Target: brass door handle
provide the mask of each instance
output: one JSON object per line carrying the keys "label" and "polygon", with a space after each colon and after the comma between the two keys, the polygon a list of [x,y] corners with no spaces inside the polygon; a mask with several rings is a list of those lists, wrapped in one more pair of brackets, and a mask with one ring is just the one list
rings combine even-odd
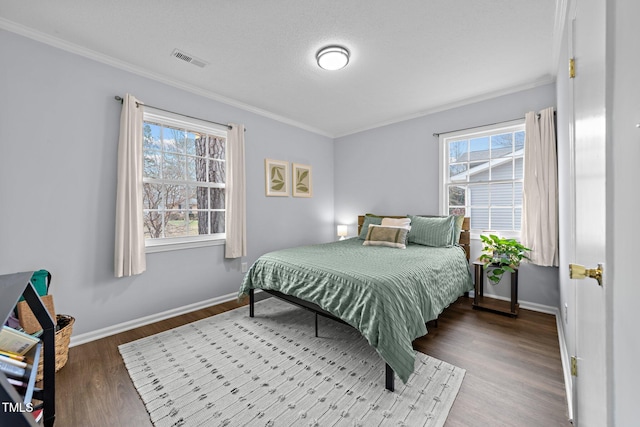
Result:
{"label": "brass door handle", "polygon": [[575,264],[569,264],[569,273],[571,279],[584,279],[588,277],[592,278],[597,280],[599,285],[602,286],[602,279],[603,265],[598,263],[598,267],[593,269],[588,269],[581,265]]}

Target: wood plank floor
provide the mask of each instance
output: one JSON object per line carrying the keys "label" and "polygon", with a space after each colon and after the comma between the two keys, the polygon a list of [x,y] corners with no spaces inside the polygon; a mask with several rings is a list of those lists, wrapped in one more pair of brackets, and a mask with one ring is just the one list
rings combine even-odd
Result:
{"label": "wood plank floor", "polygon": [[[430,333],[414,342],[414,347],[418,350],[467,370],[461,389],[445,426],[570,426],[567,416],[567,407],[555,320],[554,316],[523,310],[517,319],[471,309],[471,299],[461,298],[442,313],[437,329],[429,324]],[[229,302],[128,331],[89,343],[70,348],[68,364],[56,374],[56,427],[92,427],[151,426],[148,415],[129,377],[117,348],[118,345],[239,307],[238,302]]]}

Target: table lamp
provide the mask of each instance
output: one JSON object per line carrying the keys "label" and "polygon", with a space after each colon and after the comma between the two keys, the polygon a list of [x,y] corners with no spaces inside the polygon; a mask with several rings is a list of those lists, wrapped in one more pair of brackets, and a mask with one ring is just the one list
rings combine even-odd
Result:
{"label": "table lamp", "polygon": [[341,237],[340,238],[339,240],[345,240],[346,237],[348,233],[348,229],[347,225],[338,225],[337,228],[337,235]]}

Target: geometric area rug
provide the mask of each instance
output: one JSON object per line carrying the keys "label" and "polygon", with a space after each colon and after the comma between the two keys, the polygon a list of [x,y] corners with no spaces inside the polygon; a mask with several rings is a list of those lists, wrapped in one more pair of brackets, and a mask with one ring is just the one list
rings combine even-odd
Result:
{"label": "geometric area rug", "polygon": [[384,388],[384,362],[355,328],[319,316],[319,338],[314,335],[314,318],[312,313],[274,298],[256,302],[255,317],[250,319],[246,306],[118,346],[130,376],[155,427],[208,426],[443,426],[464,377],[465,370],[418,352],[414,372],[406,385],[396,376],[394,393]]}

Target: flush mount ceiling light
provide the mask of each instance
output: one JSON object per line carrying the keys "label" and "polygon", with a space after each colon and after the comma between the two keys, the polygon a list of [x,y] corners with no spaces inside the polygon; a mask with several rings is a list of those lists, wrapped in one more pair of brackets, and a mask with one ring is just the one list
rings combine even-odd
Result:
{"label": "flush mount ceiling light", "polygon": [[346,48],[339,46],[327,46],[329,47],[322,48],[316,55],[317,62],[320,67],[327,70],[338,70],[343,68],[349,63],[349,52]]}

